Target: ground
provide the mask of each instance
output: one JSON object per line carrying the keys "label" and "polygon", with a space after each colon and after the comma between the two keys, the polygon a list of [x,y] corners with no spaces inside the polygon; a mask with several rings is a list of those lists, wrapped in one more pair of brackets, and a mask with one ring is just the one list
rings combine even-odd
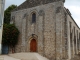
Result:
{"label": "ground", "polygon": [[14,54],[2,55],[0,55],[0,60],[50,60],[46,58],[37,53],[14,53]]}
{"label": "ground", "polygon": [[[35,59],[37,57],[37,58],[40,58],[40,60],[47,60],[47,59],[45,59],[44,57],[39,56],[39,54],[36,53],[15,53],[15,54],[10,54],[10,55],[0,55],[0,60],[21,60],[23,58],[27,60],[27,57],[29,57],[29,56],[27,56],[27,55],[31,55],[30,57],[32,56],[33,57],[35,55],[36,57],[34,59],[35,60]],[[77,55],[72,59],[71,60],[80,60],[80,54]],[[32,54],[35,54],[32,56]],[[36,60],[39,60],[39,59],[36,59]],[[12,58],[11,56],[13,56]],[[33,60],[32,58],[31,60]],[[17,55],[17,58],[16,58]],[[24,56],[27,56],[27,57]],[[25,55],[26,54],[26,55]],[[15,56],[14,55],[15,55]],[[37,56],[36,56],[37,55]],[[29,59],[29,58],[28,59]],[[43,58],[44,58],[44,59]]]}
{"label": "ground", "polygon": [[80,53],[77,55],[72,59],[70,60],[80,60]]}
{"label": "ground", "polygon": [[0,55],[0,60],[21,60],[19,59],[18,59],[11,57],[7,55]]}

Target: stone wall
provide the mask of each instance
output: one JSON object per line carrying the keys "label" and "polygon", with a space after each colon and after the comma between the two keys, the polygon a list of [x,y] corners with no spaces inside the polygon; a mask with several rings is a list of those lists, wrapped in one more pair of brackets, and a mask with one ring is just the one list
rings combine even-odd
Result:
{"label": "stone wall", "polygon": [[[36,7],[35,7],[30,6],[33,8],[30,8],[30,7],[26,9],[26,8],[22,10],[15,11],[11,13],[11,23],[14,23],[19,30],[20,32],[19,41],[15,48],[15,51],[18,52],[30,52],[30,43],[32,39],[35,39],[37,43],[37,53],[38,53],[50,59],[51,60],[60,60],[64,59],[62,60],[70,59],[75,55],[73,54],[77,54],[79,49],[78,45],[77,44],[79,40],[78,41],[79,37],[79,32],[80,32],[78,27],[72,19],[72,18],[69,13],[64,7],[64,5],[62,1],[63,0],[59,1],[55,0],[55,2],[45,4],[36,6],[35,4]],[[36,22],[34,23],[32,23],[32,14],[35,13],[36,15]],[[76,41],[76,45],[74,45],[74,40]],[[70,22],[72,22],[71,26],[70,27]],[[46,1],[49,2],[54,1],[52,0],[50,1]],[[77,35],[76,32],[76,31],[78,31]],[[73,32],[74,30],[74,33],[72,33]],[[75,38],[73,37],[76,36]],[[34,1],[36,0],[32,0]],[[37,3],[36,1],[35,3]],[[34,4],[32,5],[34,6]],[[75,26],[75,30],[74,29]],[[71,36],[71,32],[72,34]],[[31,1],[32,2],[31,0],[29,2]]]}
{"label": "stone wall", "polygon": [[[66,16],[66,20],[67,24],[66,27],[68,28],[64,30],[67,30],[67,38],[68,42],[67,40],[67,46],[65,47],[68,47],[66,53],[67,51],[68,56],[67,54],[68,59],[74,58],[75,54],[78,54],[79,50],[79,46],[80,42],[78,44],[79,39],[80,41],[79,37],[80,35],[79,34],[80,30],[78,26],[72,17],[71,14],[67,8],[65,12]],[[64,8],[64,10],[65,10],[65,9]]]}
{"label": "stone wall", "polygon": [[[11,14],[12,18],[14,15],[15,19],[11,21],[13,22],[12,23],[14,22],[16,26],[19,30],[20,32],[20,36],[19,41],[20,41],[16,47],[16,49],[19,49],[15,51],[18,52],[28,52],[30,51],[29,47],[30,49],[30,40],[32,36],[32,34],[36,34],[35,35],[39,37],[37,38],[36,39],[38,44],[38,48],[37,52],[41,54],[42,55],[43,55],[52,60],[59,58],[61,59],[61,54],[63,53],[59,53],[62,51],[62,31],[61,33],[62,29],[62,25],[61,21],[65,18],[63,18],[63,12],[62,14],[63,10],[63,3],[61,2],[57,2],[53,3],[50,3],[48,4],[35,7],[26,9],[13,12],[12,11],[12,16]],[[31,18],[32,13],[36,13],[36,23],[32,24],[31,21],[32,16]],[[57,17],[60,16],[60,19]],[[60,50],[59,52],[57,51]],[[56,55],[57,53],[57,57]],[[57,5],[58,4],[60,5]]]}

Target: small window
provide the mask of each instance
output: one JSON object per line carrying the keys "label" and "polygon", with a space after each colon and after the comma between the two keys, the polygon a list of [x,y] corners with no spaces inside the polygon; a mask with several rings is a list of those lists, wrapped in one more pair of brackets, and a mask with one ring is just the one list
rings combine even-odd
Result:
{"label": "small window", "polygon": [[36,21],[36,14],[34,12],[32,15],[32,23],[35,23]]}

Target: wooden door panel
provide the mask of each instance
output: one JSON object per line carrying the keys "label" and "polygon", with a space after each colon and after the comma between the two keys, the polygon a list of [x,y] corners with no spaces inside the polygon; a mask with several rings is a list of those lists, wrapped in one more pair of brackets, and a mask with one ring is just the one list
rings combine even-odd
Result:
{"label": "wooden door panel", "polygon": [[32,52],[36,52],[37,50],[37,44],[35,39],[32,39],[30,45],[30,51]]}

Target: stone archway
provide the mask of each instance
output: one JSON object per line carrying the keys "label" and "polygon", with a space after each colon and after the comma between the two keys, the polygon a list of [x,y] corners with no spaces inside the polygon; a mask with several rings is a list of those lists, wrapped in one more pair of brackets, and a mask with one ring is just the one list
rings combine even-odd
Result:
{"label": "stone archway", "polygon": [[[27,48],[26,48],[27,52],[38,52],[38,36],[34,34],[30,35],[27,41]],[[36,49],[36,51],[31,51],[31,45],[35,44],[36,45],[35,49]],[[32,47],[33,47],[33,46]],[[32,48],[33,49],[33,48]]]}
{"label": "stone archway", "polygon": [[37,43],[35,39],[32,39],[30,43],[30,52],[37,52]]}

